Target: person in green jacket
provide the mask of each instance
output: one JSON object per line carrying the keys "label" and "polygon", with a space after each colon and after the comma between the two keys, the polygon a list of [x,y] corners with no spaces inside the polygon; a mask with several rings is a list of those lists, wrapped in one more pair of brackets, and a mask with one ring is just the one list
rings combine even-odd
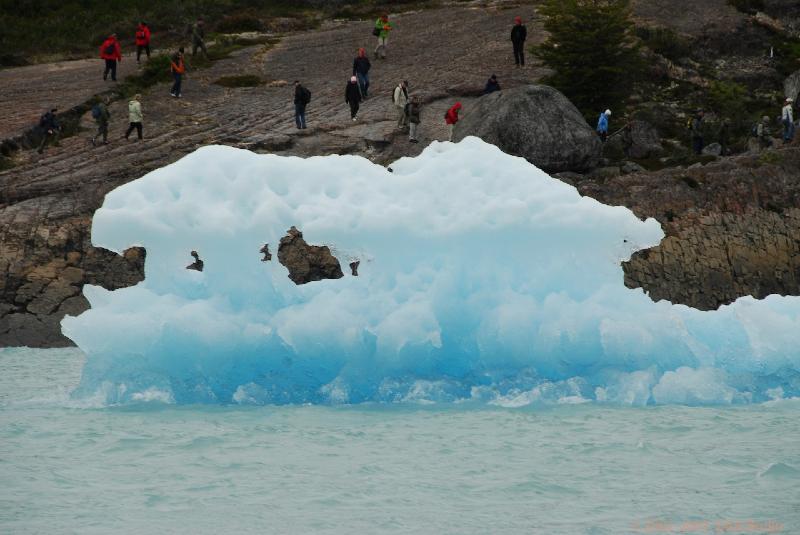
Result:
{"label": "person in green jacket", "polygon": [[393,25],[389,21],[388,15],[384,14],[380,18],[376,20],[375,26],[373,33],[378,39],[377,45],[375,51],[375,58],[386,59],[386,52],[388,44],[388,38],[389,32],[393,29]]}
{"label": "person in green jacket", "polygon": [[134,129],[136,129],[139,141],[143,139],[143,117],[140,100],[141,96],[142,95],[136,94],[130,102],[128,106],[129,112],[129,118],[130,124],[125,135],[125,139],[127,140]]}
{"label": "person in green jacket", "polygon": [[98,130],[95,136],[92,137],[91,142],[95,147],[98,137],[102,136],[102,144],[108,144],[108,129],[110,117],[110,113],[107,106],[110,100],[109,97],[105,97],[92,108],[92,115],[96,121],[98,126]]}

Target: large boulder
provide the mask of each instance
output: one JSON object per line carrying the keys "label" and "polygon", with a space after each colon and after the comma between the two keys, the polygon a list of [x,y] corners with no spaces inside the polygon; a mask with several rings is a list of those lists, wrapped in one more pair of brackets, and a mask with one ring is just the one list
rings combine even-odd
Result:
{"label": "large boulder", "polygon": [[506,153],[523,157],[540,168],[551,173],[567,171],[586,171],[596,167],[600,159],[601,143],[595,132],[586,122],[575,106],[561,93],[555,89],[544,85],[530,85],[496,92],[482,97],[471,107],[466,109],[454,132],[454,140],[458,141],[467,136],[473,135],[497,146]]}
{"label": "large boulder", "polygon": [[[640,120],[635,120],[631,121],[631,128],[628,140],[624,132],[620,132],[608,140],[603,152],[607,158],[616,159],[630,158],[637,159],[644,159],[656,157],[662,155],[664,151],[658,131],[650,123]],[[630,143],[626,153],[625,147],[626,143]],[[612,130],[614,130],[614,123],[612,118]]]}

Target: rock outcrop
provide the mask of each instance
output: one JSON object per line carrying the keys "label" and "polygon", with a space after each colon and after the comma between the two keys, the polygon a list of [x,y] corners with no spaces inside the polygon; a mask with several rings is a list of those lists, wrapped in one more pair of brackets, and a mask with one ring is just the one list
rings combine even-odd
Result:
{"label": "rock outcrop", "polygon": [[303,238],[303,234],[293,226],[287,231],[287,235],[281,238],[277,253],[279,262],[289,270],[289,277],[295,284],[300,285],[315,281],[327,279],[338,279],[344,276],[339,261],[331,253],[329,247],[309,245]]}
{"label": "rock outcrop", "polygon": [[458,141],[467,136],[473,135],[497,146],[507,153],[523,157],[541,169],[554,173],[568,171],[586,171],[596,167],[600,159],[601,143],[595,132],[586,122],[578,110],[562,93],[551,87],[542,85],[529,85],[496,92],[482,97],[466,110],[463,117],[456,126],[454,139]]}

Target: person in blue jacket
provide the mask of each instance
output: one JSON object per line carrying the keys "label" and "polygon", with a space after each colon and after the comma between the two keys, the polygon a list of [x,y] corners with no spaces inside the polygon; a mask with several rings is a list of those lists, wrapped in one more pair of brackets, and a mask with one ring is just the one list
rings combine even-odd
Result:
{"label": "person in blue jacket", "polygon": [[607,109],[605,112],[601,113],[599,117],[597,127],[597,131],[602,141],[605,142],[608,136],[609,124],[609,118],[611,114],[611,110]]}

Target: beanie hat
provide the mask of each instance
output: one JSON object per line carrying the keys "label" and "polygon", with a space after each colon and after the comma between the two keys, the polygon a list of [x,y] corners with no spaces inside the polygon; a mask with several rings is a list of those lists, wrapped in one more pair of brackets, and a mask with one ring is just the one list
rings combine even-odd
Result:
{"label": "beanie hat", "polygon": [[357,77],[355,76],[351,76],[350,81],[351,82],[357,82]]}
{"label": "beanie hat", "polygon": [[516,16],[514,20],[516,21],[514,22],[520,23],[522,22],[522,18],[520,16]]}
{"label": "beanie hat", "polygon": [[610,116],[612,113],[610,109],[606,109],[608,110],[605,110],[604,114],[608,116]]}

